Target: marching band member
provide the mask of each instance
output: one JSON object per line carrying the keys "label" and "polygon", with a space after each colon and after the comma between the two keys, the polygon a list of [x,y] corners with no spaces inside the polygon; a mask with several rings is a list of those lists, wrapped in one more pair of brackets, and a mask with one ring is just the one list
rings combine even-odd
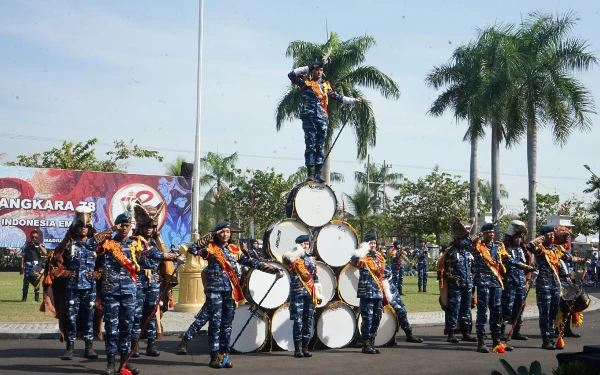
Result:
{"label": "marching band member", "polygon": [[[35,265],[42,261],[42,254],[47,256],[47,250],[40,241],[40,232],[36,230],[32,230],[30,233],[31,242],[25,243],[21,250],[21,274],[23,275],[22,302],[26,302],[29,288],[29,282],[27,277]],[[40,285],[34,288],[34,297],[36,302],[40,302]]]}
{"label": "marching band member", "polygon": [[418,239],[419,247],[415,250],[414,255],[417,259],[418,279],[418,292],[427,292],[428,266],[428,250],[425,244],[425,239]]}
{"label": "marching band member", "polygon": [[364,341],[362,351],[362,353],[369,354],[378,354],[381,352],[374,346],[374,342],[382,315],[383,304],[387,304],[383,290],[382,278],[385,270],[385,259],[376,251],[377,245],[375,234],[367,234],[364,238],[364,243],[353,254],[350,260],[351,264],[360,270],[360,275],[358,285],[357,296],[360,300],[360,311],[362,319],[361,328],[362,337]]}
{"label": "marching band member", "polygon": [[[240,272],[240,265],[246,266],[272,274],[276,274],[278,278],[283,277],[282,271],[277,267],[254,259],[250,259],[245,250],[239,249],[231,243],[231,224],[227,222],[221,222],[214,227],[213,234],[204,236],[188,248],[188,252],[193,255],[199,255],[208,261],[206,269],[206,280],[205,287],[207,311],[209,318],[209,344],[211,359],[209,364],[210,368],[230,368],[234,366],[228,361],[221,365],[220,356],[224,357],[229,351],[230,338],[236,303],[244,300],[243,293],[239,282]],[[232,250],[241,255],[238,262],[231,254]],[[186,347],[189,341],[184,334],[181,346]]]}
{"label": "marching band member", "polygon": [[405,267],[405,261],[407,254],[406,250],[402,246],[400,240],[395,240],[393,246],[391,253],[391,271],[392,277],[391,281],[396,287],[400,295],[404,295],[402,288],[403,288],[404,271]]}
{"label": "marching band member", "polygon": [[[298,86],[302,92],[302,105],[300,111],[300,115],[305,136],[305,164],[307,168],[307,180],[321,179],[321,172],[325,156],[324,147],[327,134],[328,124],[328,112],[327,110],[329,98],[345,104],[353,104],[362,102],[362,98],[354,98],[346,97],[336,92],[329,82],[322,80],[323,74],[323,62],[316,61],[309,66],[306,66],[295,69],[287,75],[294,85]],[[310,80],[304,77],[305,74],[310,74]]]}
{"label": "marching band member", "polygon": [[317,275],[317,267],[315,258],[310,255],[310,235],[300,235],[295,239],[296,245],[293,251],[283,254],[283,264],[287,267],[290,272],[290,318],[293,322],[294,357],[299,358],[312,356],[308,349],[308,344],[312,336],[314,321],[314,312],[317,305],[323,301],[322,288]]}

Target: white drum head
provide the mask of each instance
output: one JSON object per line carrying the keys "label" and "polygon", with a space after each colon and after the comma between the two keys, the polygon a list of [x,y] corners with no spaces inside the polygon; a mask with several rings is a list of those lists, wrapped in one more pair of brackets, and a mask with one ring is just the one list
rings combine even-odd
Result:
{"label": "white drum head", "polygon": [[[289,272],[280,264],[274,261],[267,261],[267,263],[276,266],[282,270],[285,276],[277,281],[261,305],[261,308],[266,309],[276,309],[286,302],[289,296],[290,288],[290,279]],[[249,275],[248,287],[247,288],[248,300],[254,304],[258,304],[266,294],[271,285],[275,281],[276,275],[270,274],[253,269]]]}
{"label": "white drum head", "polygon": [[355,335],[357,323],[355,314],[351,307],[339,301],[333,303],[326,307],[318,318],[317,327],[317,335],[320,341],[326,346],[333,349],[345,347],[351,343]]}
{"label": "white drum head", "polygon": [[294,210],[299,219],[307,225],[311,227],[319,227],[325,225],[334,217],[337,207],[337,201],[334,193],[329,186],[323,184],[318,182],[308,183],[299,188],[294,198]]}
{"label": "white drum head", "polygon": [[[382,346],[386,344],[395,337],[398,330],[398,323],[397,316],[393,308],[389,304],[383,308],[382,317],[379,327],[377,331],[377,335],[375,339],[375,346]],[[361,317],[359,313],[358,325],[360,333],[360,330],[362,319],[362,315]]]}
{"label": "white drum head", "polygon": [[284,254],[293,250],[294,246],[296,245],[295,240],[298,236],[305,234],[311,234],[305,225],[298,221],[293,219],[285,219],[276,224],[273,228],[269,236],[269,251],[272,257],[281,262]]}
{"label": "white drum head", "polygon": [[347,264],[353,253],[358,247],[358,240],[357,235],[353,228],[348,224],[338,220],[334,220],[320,229],[316,239],[316,251],[320,259],[332,267],[340,267]]}
{"label": "white drum head", "polygon": [[350,264],[343,268],[338,278],[338,285],[340,298],[346,303],[350,305],[355,307],[359,307],[360,300],[357,296],[358,283],[359,277],[359,270]]}
{"label": "white drum head", "polygon": [[[265,313],[259,309],[255,314],[233,348],[235,350],[242,353],[254,352],[262,349],[266,342],[269,334],[269,320]],[[244,305],[235,309],[235,313],[232,325],[232,331],[231,336],[235,339],[252,314],[251,313],[249,305]]]}
{"label": "white drum head", "polygon": [[332,269],[323,262],[317,261],[317,274],[319,282],[322,286],[322,291],[324,298],[321,304],[317,305],[319,308],[324,306],[328,303],[334,298],[337,288],[337,281],[336,276]]}

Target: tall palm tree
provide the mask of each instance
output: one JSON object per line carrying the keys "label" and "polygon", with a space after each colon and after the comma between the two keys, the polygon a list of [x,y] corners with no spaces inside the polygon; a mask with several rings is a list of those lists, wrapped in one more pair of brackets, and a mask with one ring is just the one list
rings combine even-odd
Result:
{"label": "tall palm tree", "polygon": [[[384,184],[394,190],[398,190],[399,184],[404,177],[402,173],[390,173],[388,168],[382,165],[379,169],[375,164],[370,164],[365,166],[365,171],[355,171],[355,181],[360,184],[365,185],[367,192],[372,191],[376,192],[381,184],[386,183]],[[378,183],[374,190],[369,186],[367,186],[367,174],[369,183]],[[387,193],[383,198],[384,206],[383,208],[388,207],[387,198]]]}
{"label": "tall palm tree", "polygon": [[514,106],[508,106],[513,118],[520,117],[526,126],[527,140],[527,153],[529,188],[528,224],[530,229],[536,228],[536,189],[537,167],[537,131],[546,125],[551,128],[554,143],[563,147],[572,131],[588,131],[592,125],[588,114],[594,111],[593,97],[588,90],[573,74],[578,71],[585,71],[598,63],[596,56],[588,51],[588,44],[586,40],[571,36],[571,31],[578,20],[576,14],[572,12],[556,16],[535,12],[529,14],[528,18],[518,31],[516,35],[517,51],[520,57],[519,72],[514,90]]}
{"label": "tall palm tree", "polygon": [[378,199],[374,196],[368,193],[364,186],[357,186],[354,193],[351,195],[344,194],[348,200],[350,212],[348,215],[348,220],[353,226],[358,226],[360,233],[360,238],[363,238],[363,232],[365,223],[370,216],[375,214],[379,205]]}
{"label": "tall palm tree", "polygon": [[[288,182],[293,185],[296,185],[305,181],[306,181],[307,171],[306,166],[300,166],[297,171],[288,177]],[[330,174],[330,181],[335,182],[345,182],[344,175],[341,173],[332,171]]]}
{"label": "tall palm tree", "polygon": [[204,201],[210,202],[204,207],[211,206],[215,221],[223,220],[226,210],[222,203],[222,195],[228,191],[228,185],[236,180],[236,172],[235,163],[238,159],[237,152],[227,156],[222,156],[216,153],[209,152],[204,158],[201,158],[201,165],[205,172],[200,179],[200,185],[203,186],[209,185],[209,189],[204,197]]}
{"label": "tall palm tree", "polygon": [[[330,103],[328,110],[329,116],[329,125],[327,138],[326,149],[330,147],[333,131],[343,125],[348,125],[352,127],[356,135],[357,151],[357,158],[361,160],[366,157],[368,147],[376,145],[376,124],[375,115],[370,102],[359,88],[376,89],[385,99],[397,99],[401,96],[398,85],[388,76],[375,67],[366,65],[362,65],[366,58],[366,52],[377,43],[372,36],[363,36],[341,41],[336,33],[332,32],[326,43],[322,44],[300,41],[291,42],[288,46],[285,56],[293,58],[295,67],[308,65],[317,59],[322,60],[326,55],[328,60],[324,67],[325,77],[340,94],[350,97],[362,97],[363,103],[350,106]],[[276,129],[280,130],[284,122],[299,119],[299,111],[302,101],[302,93],[297,87],[290,85],[278,103],[276,110]],[[324,171],[326,182],[330,183],[330,157],[325,162]]]}
{"label": "tall palm tree", "polygon": [[177,158],[173,162],[165,164],[165,171],[166,175],[171,176],[183,176],[182,169],[182,164],[184,163],[188,163],[188,162],[185,158],[181,156],[177,156]]}
{"label": "tall palm tree", "polygon": [[[493,200],[492,189],[492,184],[487,180],[480,179],[478,186],[480,202],[483,209],[483,211],[487,211],[491,209]],[[499,191],[499,195],[501,199],[505,199],[509,198],[509,194],[504,185],[500,183]]]}

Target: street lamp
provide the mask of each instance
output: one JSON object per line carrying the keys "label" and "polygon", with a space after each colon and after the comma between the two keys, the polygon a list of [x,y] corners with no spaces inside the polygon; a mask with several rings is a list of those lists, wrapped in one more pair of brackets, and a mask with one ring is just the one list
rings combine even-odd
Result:
{"label": "street lamp", "polygon": [[[599,239],[598,246],[598,250],[600,250],[600,182],[597,191],[597,197],[598,203],[597,201],[598,215],[598,233]],[[595,174],[587,164],[582,165],[595,177],[600,181],[599,177]]]}

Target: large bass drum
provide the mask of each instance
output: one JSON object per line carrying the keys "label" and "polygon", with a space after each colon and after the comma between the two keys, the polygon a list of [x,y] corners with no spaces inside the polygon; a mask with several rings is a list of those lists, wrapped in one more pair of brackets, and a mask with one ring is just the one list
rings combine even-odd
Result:
{"label": "large bass drum", "polygon": [[358,269],[351,264],[347,264],[340,273],[338,277],[338,290],[340,299],[346,303],[350,305],[355,307],[359,307],[360,301],[357,295],[358,286],[358,282],[360,274]]}
{"label": "large bass drum", "polygon": [[[254,315],[240,337],[235,344],[232,349],[237,352],[242,353],[247,353],[259,351],[265,346],[269,336],[270,324],[268,317],[260,308]],[[233,318],[231,336],[235,338],[242,329],[252,314],[252,307],[248,305],[242,305],[235,310],[234,320]]]}
{"label": "large bass drum", "polygon": [[[399,325],[397,316],[394,310],[390,305],[383,306],[382,316],[375,340],[375,346],[382,346],[394,339],[398,330]],[[359,333],[363,333],[359,330],[361,329],[362,317],[359,313],[358,323]]]}
{"label": "large bass drum", "polygon": [[318,261],[316,262],[317,268],[317,275],[320,283],[322,287],[322,291],[324,299],[321,304],[317,305],[318,308],[323,307],[328,303],[336,296],[337,286],[337,279],[335,274],[331,268],[326,264],[322,262]]}
{"label": "large bass drum", "polygon": [[295,245],[296,245],[295,240],[299,235],[310,234],[308,227],[298,220],[292,219],[285,219],[270,226],[264,234],[263,239],[263,243],[272,259],[276,259],[277,261],[281,262],[284,254],[293,250]]}
{"label": "large bass drum", "polygon": [[333,220],[321,228],[316,236],[315,247],[315,251],[321,260],[332,267],[341,267],[348,263],[351,257],[353,252],[358,248],[358,237],[354,228],[346,222],[339,220]]}
{"label": "large bass drum", "polygon": [[[252,304],[258,304],[265,296],[276,277],[275,275],[252,269],[247,276],[248,280],[244,290],[246,299]],[[261,308],[269,310],[278,308],[288,300],[290,292],[290,276],[288,270],[280,264],[274,261],[267,261],[265,262],[277,267],[283,271],[284,276],[278,280],[262,303]]]}
{"label": "large bass drum", "polygon": [[317,317],[316,331],[319,341],[329,348],[334,349],[343,348],[347,346],[353,341],[356,334],[357,324],[357,319],[356,314],[350,306],[340,301],[329,303]]}
{"label": "large bass drum", "polygon": [[331,221],[335,214],[337,207],[337,201],[334,191],[327,185],[317,181],[308,181],[300,184],[293,188],[288,197],[286,205],[286,214],[288,218],[294,217],[298,218],[309,227],[320,227]]}
{"label": "large bass drum", "polygon": [[591,303],[590,299],[586,292],[581,288],[581,289],[576,285],[573,284],[563,289],[559,306],[560,310],[566,315],[571,311],[577,313],[582,312],[588,308]]}
{"label": "large bass drum", "polygon": [[[293,321],[290,319],[289,302],[280,307],[273,313],[271,331],[273,342],[280,348],[289,351],[294,351],[293,332]],[[312,327],[313,331],[314,327]]]}

